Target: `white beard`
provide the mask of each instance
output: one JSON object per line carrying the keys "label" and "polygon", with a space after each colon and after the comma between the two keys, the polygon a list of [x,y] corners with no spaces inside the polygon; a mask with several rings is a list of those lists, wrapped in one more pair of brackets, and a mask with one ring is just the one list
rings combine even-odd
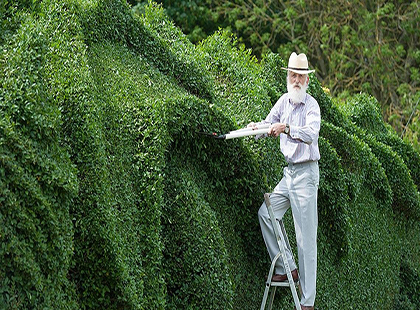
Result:
{"label": "white beard", "polygon": [[[289,96],[293,103],[299,103],[304,101],[306,95],[306,91],[308,87],[308,85],[307,83],[301,84],[302,83],[297,83],[291,84],[288,80],[287,84],[287,88]],[[297,85],[299,86],[299,88],[295,87],[293,87]]]}

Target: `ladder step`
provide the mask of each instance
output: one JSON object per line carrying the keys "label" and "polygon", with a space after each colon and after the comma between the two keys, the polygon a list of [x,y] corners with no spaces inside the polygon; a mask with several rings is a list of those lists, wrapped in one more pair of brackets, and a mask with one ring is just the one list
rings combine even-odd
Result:
{"label": "ladder step", "polygon": [[[271,281],[270,286],[288,287],[290,286],[289,282],[272,282]],[[299,284],[299,280],[298,282],[294,282],[295,286],[298,286]]]}

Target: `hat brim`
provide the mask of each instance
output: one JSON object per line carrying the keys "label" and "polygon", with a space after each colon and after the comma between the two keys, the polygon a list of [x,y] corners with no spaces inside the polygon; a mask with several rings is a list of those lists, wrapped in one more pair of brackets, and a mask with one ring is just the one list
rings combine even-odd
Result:
{"label": "hat brim", "polygon": [[314,70],[309,70],[309,69],[307,70],[303,69],[287,68],[282,67],[281,69],[288,71],[290,71],[294,72],[298,74],[308,74],[316,71]]}

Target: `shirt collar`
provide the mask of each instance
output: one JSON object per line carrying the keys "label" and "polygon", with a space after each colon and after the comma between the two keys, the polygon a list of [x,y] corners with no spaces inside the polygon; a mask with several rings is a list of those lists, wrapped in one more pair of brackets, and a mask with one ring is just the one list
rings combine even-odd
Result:
{"label": "shirt collar", "polygon": [[306,92],[304,100],[299,103],[295,103],[291,100],[290,96],[288,99],[289,103],[295,106],[302,104],[306,104],[308,94]]}

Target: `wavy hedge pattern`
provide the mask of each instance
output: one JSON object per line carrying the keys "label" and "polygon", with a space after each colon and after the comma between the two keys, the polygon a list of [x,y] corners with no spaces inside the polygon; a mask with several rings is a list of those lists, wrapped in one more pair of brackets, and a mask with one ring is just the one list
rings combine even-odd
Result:
{"label": "wavy hedge pattern", "polygon": [[[274,54],[268,54],[260,64],[227,33],[221,30],[196,46],[192,45],[156,4],[151,2],[136,16],[125,1],[102,1],[50,0],[39,2],[21,0],[1,3],[0,72],[0,274],[0,309],[254,309],[259,307],[269,263],[257,220],[257,212],[265,192],[270,191],[279,180],[284,162],[276,139],[255,140],[251,138],[223,141],[209,139],[197,132],[224,132],[264,117],[285,88],[284,61]],[[412,309],[420,306],[420,245],[419,155],[383,123],[376,101],[365,94],[342,106],[337,106],[313,77],[309,90],[318,100],[322,112],[319,208],[319,272],[317,304],[320,308],[339,309],[344,304],[354,308]],[[275,301],[277,307],[290,307],[293,301],[285,291]],[[289,212],[285,223],[293,243],[293,223]]]}

